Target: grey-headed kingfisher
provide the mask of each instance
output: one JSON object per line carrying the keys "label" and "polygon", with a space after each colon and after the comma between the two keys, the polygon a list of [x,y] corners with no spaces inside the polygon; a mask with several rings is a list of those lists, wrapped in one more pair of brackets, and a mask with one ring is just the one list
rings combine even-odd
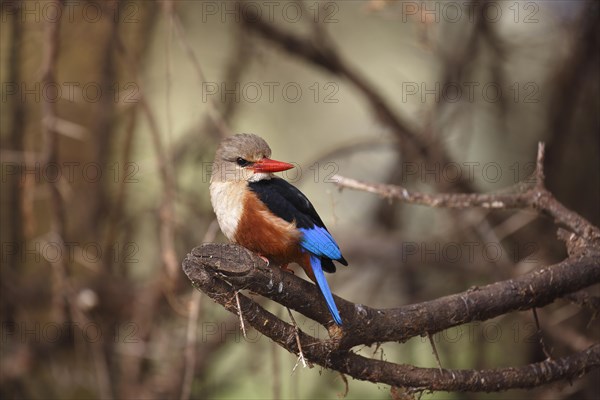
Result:
{"label": "grey-headed kingfisher", "polygon": [[333,261],[348,265],[335,241],[327,229],[311,203],[302,192],[282,178],[276,177],[273,173],[287,170],[293,168],[292,164],[270,159],[271,149],[263,139],[253,134],[238,134],[223,140],[216,153],[211,177],[210,190],[211,201],[222,231],[229,240],[239,244],[280,266],[289,272],[287,265],[294,262],[300,265],[310,279],[317,283],[335,323],[341,326],[342,320],[323,272],[335,272],[336,268]]}

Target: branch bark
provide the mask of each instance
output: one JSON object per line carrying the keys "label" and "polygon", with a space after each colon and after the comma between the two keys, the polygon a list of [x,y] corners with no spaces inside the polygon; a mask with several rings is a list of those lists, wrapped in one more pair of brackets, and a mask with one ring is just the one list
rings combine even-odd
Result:
{"label": "branch bark", "polygon": [[[558,264],[530,273],[518,278],[496,283],[457,294],[422,303],[391,309],[377,309],[349,302],[336,296],[336,302],[344,319],[343,331],[333,324],[315,285],[277,268],[269,267],[257,256],[245,248],[230,244],[205,244],[194,249],[183,262],[184,271],[197,289],[201,290],[232,313],[239,313],[235,293],[240,290],[250,290],[295,310],[327,327],[331,340],[319,340],[299,330],[298,334],[305,357],[311,362],[348,374],[358,379],[431,390],[462,391],[494,391],[515,388],[527,388],[561,379],[570,379],[600,366],[600,346],[596,344],[582,352],[565,357],[519,367],[484,370],[443,370],[402,365],[368,358],[355,354],[350,348],[357,345],[389,341],[404,341],[412,337],[436,332],[471,321],[483,321],[511,311],[543,306],[564,295],[600,282],[600,254],[574,256]],[[240,294],[239,299],[244,321],[294,354],[298,353],[294,326],[281,320],[246,296]]]}
{"label": "branch bark", "polygon": [[354,304],[335,295],[335,300],[344,319],[344,330],[337,333],[316,286],[293,275],[267,265],[260,258],[244,248],[236,245],[214,244],[204,244],[194,249],[186,258],[182,266],[191,282],[205,282],[207,273],[212,280],[226,281],[232,295],[236,291],[247,289],[297,311],[329,328],[338,349],[347,349],[357,345],[368,345],[387,341],[403,342],[415,336],[430,334],[472,321],[484,321],[512,311],[525,310],[535,307],[542,307],[564,296],[600,282],[600,253],[584,254],[569,258],[559,263],[516,278],[480,287],[472,287],[467,291],[416,304],[390,309],[378,309],[359,304]]}

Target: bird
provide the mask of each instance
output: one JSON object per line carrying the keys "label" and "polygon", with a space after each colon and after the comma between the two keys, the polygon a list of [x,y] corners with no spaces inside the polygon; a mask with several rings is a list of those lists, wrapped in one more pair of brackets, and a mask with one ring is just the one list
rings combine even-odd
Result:
{"label": "bird", "polygon": [[311,280],[317,284],[334,321],[338,326],[342,326],[342,320],[325,276],[324,272],[332,273],[336,271],[335,261],[347,267],[348,263],[344,258],[338,245],[328,230],[312,204],[302,192],[283,178],[278,177],[273,174],[294,168],[293,164],[271,159],[271,149],[264,139],[254,134],[240,133],[223,139],[216,152],[212,168],[209,190],[211,202],[221,230],[228,239],[256,253],[268,263],[273,262],[286,271],[294,273],[287,265],[294,263],[300,265]]}

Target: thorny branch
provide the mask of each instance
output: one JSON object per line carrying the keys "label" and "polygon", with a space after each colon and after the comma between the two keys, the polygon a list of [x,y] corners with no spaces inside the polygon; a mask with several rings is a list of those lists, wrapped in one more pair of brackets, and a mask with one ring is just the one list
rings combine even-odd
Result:
{"label": "thorny branch", "polygon": [[[357,379],[419,389],[453,391],[498,391],[516,388],[530,388],[558,380],[572,379],[600,366],[600,344],[595,344],[585,350],[560,358],[554,358],[524,366],[484,370],[450,370],[439,368],[422,368],[366,358],[351,351],[354,346],[388,342],[403,342],[415,336],[425,336],[472,321],[484,321],[510,312],[542,307],[600,282],[600,252],[598,228],[561,204],[545,188],[543,182],[543,145],[539,145],[534,187],[510,194],[429,194],[410,192],[400,187],[365,183],[338,177],[338,185],[367,191],[413,203],[437,207],[530,208],[551,215],[557,223],[565,226],[572,234],[559,229],[559,237],[566,241],[570,256],[561,262],[515,278],[469,289],[464,292],[424,302],[391,309],[377,309],[347,301],[336,296],[336,303],[344,319],[342,330],[333,324],[315,285],[277,268],[268,267],[258,256],[237,245],[205,244],[194,249],[183,262],[184,271],[195,286],[231,312],[236,313],[241,310],[247,323],[292,353],[298,354],[300,345],[307,361],[350,375]],[[327,327],[330,340],[320,340],[277,318],[247,296],[238,293],[242,289],[267,297],[308,317]]]}

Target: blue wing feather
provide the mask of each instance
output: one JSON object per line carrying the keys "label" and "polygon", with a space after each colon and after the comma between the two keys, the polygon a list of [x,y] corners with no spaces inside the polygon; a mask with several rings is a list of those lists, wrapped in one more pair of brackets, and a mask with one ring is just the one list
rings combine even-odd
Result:
{"label": "blue wing feather", "polygon": [[342,320],[336,305],[334,301],[333,296],[329,287],[323,271],[321,266],[321,262],[320,258],[312,254],[311,253],[310,258],[311,265],[318,285],[325,299],[328,308],[335,321],[338,325],[342,325]]}
{"label": "blue wing feather", "polygon": [[342,257],[341,252],[337,244],[329,232],[321,227],[315,226],[311,229],[302,228],[298,229],[302,232],[301,246],[309,252],[317,256],[324,257],[334,260],[340,259]]}

